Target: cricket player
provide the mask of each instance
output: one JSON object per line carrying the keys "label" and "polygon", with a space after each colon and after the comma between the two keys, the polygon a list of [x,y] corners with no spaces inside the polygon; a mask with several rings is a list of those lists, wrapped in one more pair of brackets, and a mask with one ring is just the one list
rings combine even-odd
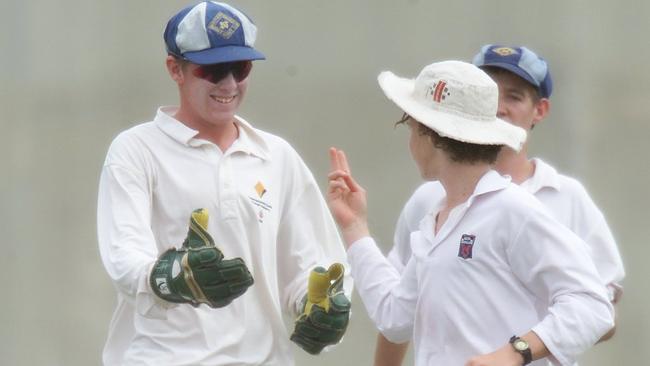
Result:
{"label": "cricket player", "polygon": [[[525,365],[570,365],[613,326],[613,309],[607,293],[582,240],[552,217],[536,198],[491,168],[503,146],[519,151],[527,138],[525,130],[497,118],[498,88],[492,79],[475,65],[457,61],[445,61],[426,66],[416,79],[403,79],[387,71],[380,74],[379,83],[384,93],[405,113],[402,122],[410,127],[409,148],[423,179],[437,181],[445,195],[421,195],[422,203],[432,208],[409,237],[412,254],[401,274],[381,253],[368,231],[365,190],[352,178],[345,154],[335,149],[331,150],[332,170],[329,176],[328,202],[342,233],[356,286],[370,317],[388,340],[397,344],[413,340],[416,365],[514,366]],[[549,307],[543,311],[537,306],[541,298]]]}
{"label": "cricket player", "polygon": [[[258,29],[247,15],[228,4],[206,1],[182,9],[168,21],[164,34],[167,72],[178,88],[179,105],[159,107],[153,120],[121,132],[111,144],[101,173],[98,202],[98,242],[103,264],[117,291],[117,303],[102,357],[105,366],[146,365],[273,365],[294,365],[291,340],[313,355],[341,340],[349,320],[351,281],[344,286],[345,253],[334,223],[313,176],[294,149],[283,139],[255,128],[236,113],[244,100],[254,60],[264,60],[264,55],[253,47]],[[293,330],[286,330],[285,317],[295,321]]]}
{"label": "cricket player", "polygon": [[[588,251],[608,291],[610,301],[616,305],[622,294],[621,282],[625,272],[617,245],[603,215],[580,182],[557,172],[552,166],[538,158],[528,158],[528,139],[519,152],[512,149],[502,149],[494,167],[499,173],[511,176],[513,181],[532,194],[549,210],[554,217],[586,242]],[[553,87],[551,75],[547,62],[527,47],[514,47],[499,45],[484,45],[474,57],[473,63],[485,71],[499,86],[499,105],[497,111],[498,117],[526,130],[530,137],[534,127],[546,117],[550,109],[550,98]],[[410,232],[416,230],[421,219],[432,210],[431,201],[422,198],[445,194],[439,182],[425,182],[419,187],[404,207],[397,224],[393,247],[387,258],[401,272],[411,256],[409,241]],[[391,344],[379,333],[375,357],[375,366],[396,366],[402,364],[408,344]],[[607,340],[614,334],[615,326],[601,340]],[[549,305],[540,303],[541,310]]]}

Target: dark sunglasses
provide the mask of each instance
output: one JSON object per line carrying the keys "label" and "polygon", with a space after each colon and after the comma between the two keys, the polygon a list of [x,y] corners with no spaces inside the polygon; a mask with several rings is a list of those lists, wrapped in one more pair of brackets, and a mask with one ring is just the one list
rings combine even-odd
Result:
{"label": "dark sunglasses", "polygon": [[194,76],[216,84],[230,74],[232,74],[236,82],[241,82],[248,76],[252,68],[252,61],[237,61],[235,62],[231,62],[206,65],[202,65],[198,67],[192,72]]}

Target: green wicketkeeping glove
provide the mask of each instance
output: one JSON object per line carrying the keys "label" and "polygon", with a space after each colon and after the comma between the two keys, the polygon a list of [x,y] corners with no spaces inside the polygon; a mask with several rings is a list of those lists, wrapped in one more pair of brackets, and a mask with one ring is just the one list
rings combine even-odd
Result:
{"label": "green wicketkeeping glove", "polygon": [[326,270],[322,267],[316,267],[310,274],[308,285],[308,291],[304,301],[303,313],[297,318],[294,331],[290,339],[310,354],[319,354],[324,347],[338,343],[344,334],[348,324],[351,304],[343,291],[344,266],[339,263],[335,263]]}
{"label": "green wicketkeeping glove", "polygon": [[216,247],[211,236],[207,231],[208,214],[206,209],[198,209],[192,212],[187,236],[180,249],[170,249],[160,256],[154,266],[149,279],[151,287],[160,298],[175,303],[190,303],[196,307],[202,303],[214,308],[226,306],[234,299],[243,294],[254,281],[243,260],[239,258],[224,260],[222,252]]}

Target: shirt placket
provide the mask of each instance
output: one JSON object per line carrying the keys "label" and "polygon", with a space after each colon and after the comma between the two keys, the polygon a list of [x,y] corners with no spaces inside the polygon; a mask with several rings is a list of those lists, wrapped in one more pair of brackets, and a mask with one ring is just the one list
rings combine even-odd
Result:
{"label": "shirt placket", "polygon": [[237,204],[236,199],[235,185],[232,166],[232,154],[223,155],[222,161],[219,167],[219,182],[218,180],[220,203],[220,210],[221,218],[225,220],[231,220],[237,217],[236,211]]}
{"label": "shirt placket", "polygon": [[453,232],[460,221],[465,214],[470,205],[467,201],[460,206],[453,208],[447,219],[437,234],[434,234],[435,216],[438,211],[434,211],[427,223],[422,222],[430,228],[426,229],[422,226],[420,230],[425,230],[425,236],[432,244],[429,252],[430,256],[435,251],[437,247],[444,243],[446,238]]}

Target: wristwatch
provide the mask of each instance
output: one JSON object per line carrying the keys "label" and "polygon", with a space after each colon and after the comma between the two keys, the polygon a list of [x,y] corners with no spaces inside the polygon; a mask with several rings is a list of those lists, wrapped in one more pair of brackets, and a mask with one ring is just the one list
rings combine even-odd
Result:
{"label": "wristwatch", "polygon": [[532,360],[532,354],[528,342],[515,335],[510,338],[509,342],[512,346],[514,350],[518,353],[522,355],[524,361],[522,365],[528,365]]}

